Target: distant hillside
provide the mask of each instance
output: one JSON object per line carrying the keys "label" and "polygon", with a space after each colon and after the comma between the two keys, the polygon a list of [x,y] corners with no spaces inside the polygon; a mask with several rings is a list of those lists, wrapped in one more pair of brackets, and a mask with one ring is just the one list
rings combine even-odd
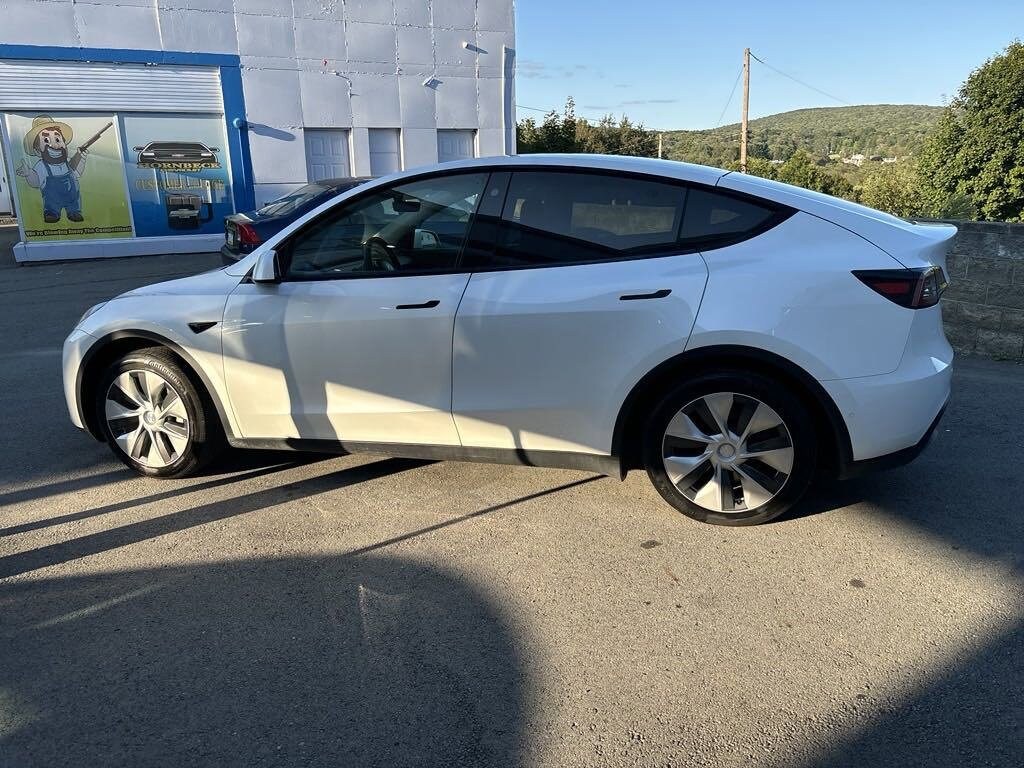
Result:
{"label": "distant hillside", "polygon": [[[865,105],[845,107],[802,109],[759,118],[750,122],[750,155],[771,160],[786,160],[799,148],[818,158],[826,159],[830,153],[847,157],[857,154],[901,157],[914,154],[919,150],[924,139],[935,127],[943,108],[923,105]],[[714,129],[694,131],[671,131],[664,134],[666,156],[672,159],[715,165],[725,165],[738,160],[739,127],[738,123]]]}

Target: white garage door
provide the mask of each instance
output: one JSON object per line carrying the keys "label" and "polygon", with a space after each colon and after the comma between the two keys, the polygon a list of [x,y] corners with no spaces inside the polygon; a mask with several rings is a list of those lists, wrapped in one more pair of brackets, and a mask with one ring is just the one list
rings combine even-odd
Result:
{"label": "white garage door", "polygon": [[475,156],[474,145],[474,130],[455,130],[445,129],[437,131],[438,161],[442,162],[472,158]]}
{"label": "white garage door", "polygon": [[384,128],[386,129],[368,129],[370,164],[370,175],[375,176],[387,175],[401,170],[400,145],[400,129]]}
{"label": "white garage door", "polygon": [[333,178],[348,177],[350,173],[348,131],[339,129],[304,129],[305,138],[307,169],[307,178],[310,182]]}

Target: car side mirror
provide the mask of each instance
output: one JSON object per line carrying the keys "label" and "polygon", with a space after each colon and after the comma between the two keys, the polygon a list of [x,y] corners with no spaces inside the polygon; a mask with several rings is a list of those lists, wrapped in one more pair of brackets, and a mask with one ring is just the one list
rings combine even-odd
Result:
{"label": "car side mirror", "polygon": [[440,248],[440,242],[438,236],[432,231],[417,228],[414,232],[414,237],[413,248],[416,250],[430,250]]}
{"label": "car side mirror", "polygon": [[258,256],[254,266],[251,279],[255,283],[276,283],[280,282],[281,276],[278,254],[275,249],[267,249]]}

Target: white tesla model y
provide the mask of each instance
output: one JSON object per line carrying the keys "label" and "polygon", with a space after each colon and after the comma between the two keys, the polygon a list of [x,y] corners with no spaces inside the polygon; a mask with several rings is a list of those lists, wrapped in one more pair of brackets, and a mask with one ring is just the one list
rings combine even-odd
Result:
{"label": "white tesla model y", "polygon": [[591,470],[615,476],[643,467],[666,501],[691,518],[719,524],[752,524],[775,518],[797,502],[817,475],[841,476],[910,459],[925,445],[948,399],[953,354],[943,332],[939,298],[945,287],[944,260],[956,228],[913,223],[832,197],[738,173],[667,161],[620,157],[560,155],[493,158],[451,163],[377,179],[323,204],[233,266],[128,292],[89,310],[64,343],[64,382],[72,422],[109,444],[119,459],[146,476],[178,477],[197,471],[225,445],[502,462]]}

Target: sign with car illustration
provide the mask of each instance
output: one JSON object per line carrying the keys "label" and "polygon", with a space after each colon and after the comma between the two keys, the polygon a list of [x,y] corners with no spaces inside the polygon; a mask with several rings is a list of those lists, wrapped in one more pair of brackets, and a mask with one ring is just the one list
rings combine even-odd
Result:
{"label": "sign with car illustration", "polygon": [[13,184],[27,241],[41,241],[124,238],[133,236],[115,116],[40,114],[7,114],[6,120],[15,175]]}
{"label": "sign with car illustration", "polygon": [[219,117],[148,115],[125,115],[123,119],[126,147],[130,148],[125,163],[136,232],[140,237],[188,234],[215,234],[223,231],[223,218],[233,212],[227,160],[223,148],[226,143],[223,121]]}

